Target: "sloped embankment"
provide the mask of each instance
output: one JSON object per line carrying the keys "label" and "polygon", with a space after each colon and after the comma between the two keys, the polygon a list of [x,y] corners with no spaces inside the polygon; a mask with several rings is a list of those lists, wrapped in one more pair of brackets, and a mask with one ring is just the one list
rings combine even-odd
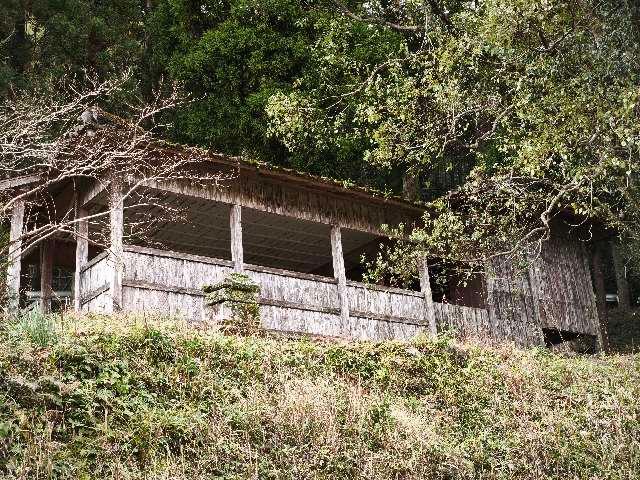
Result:
{"label": "sloped embankment", "polygon": [[540,350],[493,349],[471,345],[459,345],[446,338],[400,343],[321,343],[302,340],[226,337],[160,322],[133,324],[132,318],[49,321],[34,317],[2,326],[0,342],[0,478],[266,478],[541,479],[633,479],[640,473],[640,359],[632,356],[563,358]]}

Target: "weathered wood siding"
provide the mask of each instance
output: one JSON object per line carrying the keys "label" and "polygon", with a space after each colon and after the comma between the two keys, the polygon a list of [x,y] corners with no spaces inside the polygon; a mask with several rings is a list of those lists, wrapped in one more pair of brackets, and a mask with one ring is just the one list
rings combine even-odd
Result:
{"label": "weathered wood siding", "polygon": [[261,288],[260,297],[273,302],[283,302],[296,304],[302,307],[323,309],[328,308],[335,308],[339,305],[337,284],[335,280],[331,278],[307,274],[299,274],[278,269],[249,265],[245,265],[245,271]]}
{"label": "weathered wood siding", "polygon": [[233,272],[233,264],[229,261],[147,248],[129,246],[125,248],[124,259],[125,268],[123,286],[123,300],[124,308],[129,311],[151,313],[183,318],[196,321],[204,320],[207,313],[202,292],[202,286],[221,282],[229,273]]}
{"label": "weathered wood siding", "polygon": [[489,318],[488,310],[482,309],[434,302],[434,306],[437,328],[439,332],[453,330],[459,337],[466,338],[492,338],[494,334]]}
{"label": "weathered wood siding", "polygon": [[597,335],[599,331],[599,326],[597,309],[588,261],[588,255],[583,242],[553,238],[545,245],[539,260],[530,272],[534,289],[534,295],[538,300],[538,309],[542,326],[573,332],[587,333]]}
{"label": "weathered wood siding", "polygon": [[[377,340],[412,337],[425,327],[423,298],[422,293],[382,287],[367,288],[364,284],[350,282],[348,287],[351,315],[346,323],[341,317],[337,281],[331,278],[245,264],[244,271],[261,286],[260,310],[263,326],[268,329],[317,335]],[[126,311],[174,316],[196,321],[218,319],[220,312],[207,307],[201,290],[203,285],[221,282],[233,269],[233,264],[229,261],[140,247],[124,247],[123,307]],[[83,272],[83,289],[105,290],[84,304],[84,310],[104,312],[109,299],[108,280],[112,270],[104,256],[89,263]]]}
{"label": "weathered wood siding", "polygon": [[599,331],[597,311],[585,247],[581,242],[567,238],[554,237],[543,244],[540,255],[533,259],[527,271],[522,271],[503,259],[498,259],[492,263],[487,281],[488,306],[494,337],[498,339],[508,339],[524,345],[543,344],[542,328],[550,328],[578,333],[583,333],[597,336]]}
{"label": "weathered wood siding", "polygon": [[81,284],[80,291],[81,295],[80,304],[81,310],[85,312],[104,313],[112,313],[109,288],[111,279],[113,275],[113,267],[109,262],[107,253],[106,252],[97,256],[80,269],[80,280]]}
{"label": "weathered wood siding", "polygon": [[410,322],[421,325],[426,325],[424,318],[424,297],[422,293],[399,289],[374,286],[368,286],[362,283],[349,281],[347,288],[347,292],[350,315],[358,317],[366,317],[374,319],[394,320],[395,317],[402,323]]}
{"label": "weathered wood siding", "polygon": [[[494,277],[488,277],[488,310],[434,302],[433,307],[438,331],[454,329],[461,337],[476,337],[510,341],[523,345],[539,345],[543,343],[542,327],[598,335],[598,322],[586,254],[581,244],[553,239],[527,272],[518,271],[507,262],[494,262]],[[328,336],[378,340],[411,337],[430,328],[425,314],[424,293],[392,288],[371,286],[356,282],[347,282],[349,317],[347,321],[341,318],[337,280],[330,278],[246,264],[243,270],[261,286],[260,308],[263,326],[268,329]],[[202,285],[221,282],[234,269],[231,261],[139,247],[125,247],[124,259],[123,306],[127,311],[157,313],[198,321],[220,318],[221,310],[205,306]],[[108,287],[113,268],[104,254],[84,266],[81,275],[84,311],[109,313],[110,295]]]}

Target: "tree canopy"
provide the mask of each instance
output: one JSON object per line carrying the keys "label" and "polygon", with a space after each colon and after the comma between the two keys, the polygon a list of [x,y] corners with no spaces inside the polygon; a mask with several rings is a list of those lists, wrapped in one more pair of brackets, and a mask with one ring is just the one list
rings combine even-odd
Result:
{"label": "tree canopy", "polygon": [[409,0],[403,2],[318,0],[127,0],[100,2],[93,0],[32,1],[8,0],[0,24],[0,89],[7,102],[20,90],[39,90],[53,78],[90,71],[105,77],[131,66],[136,74],[130,92],[144,97],[164,80],[179,81],[194,100],[172,113],[172,129],[164,133],[175,140],[283,164],[314,173],[378,186],[382,190],[399,192],[404,177],[416,180],[423,200],[431,202],[424,228],[414,228],[410,247],[434,255],[480,259],[490,251],[504,251],[546,238],[552,218],[563,212],[594,219],[633,239],[640,233],[640,197],[637,184],[638,169],[640,77],[640,8],[635,2],[620,0]]}

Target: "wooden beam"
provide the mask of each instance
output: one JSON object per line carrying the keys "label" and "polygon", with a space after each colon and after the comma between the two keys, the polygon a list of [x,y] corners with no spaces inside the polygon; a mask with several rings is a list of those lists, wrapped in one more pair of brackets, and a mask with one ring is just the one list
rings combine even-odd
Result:
{"label": "wooden beam", "polygon": [[110,229],[109,262],[113,269],[110,281],[110,293],[112,301],[112,311],[118,311],[122,309],[122,285],[124,269],[123,248],[124,222],[123,181],[119,175],[113,173],[109,187]]}
{"label": "wooden beam", "polygon": [[36,174],[38,175],[30,175],[22,176],[10,179],[0,180],[0,191],[4,190],[18,187],[38,182],[43,180],[42,175]]}
{"label": "wooden beam", "polygon": [[80,312],[82,305],[82,294],[81,275],[83,267],[88,263],[88,245],[89,223],[87,219],[88,211],[82,207],[78,207],[76,211],[76,243],[75,266],[74,299],[74,308],[76,312]]}
{"label": "wooden beam", "polygon": [[22,249],[22,238],[24,223],[25,202],[23,198],[15,202],[12,209],[8,253],[8,261],[6,286],[8,298],[7,306],[9,313],[14,313],[18,311],[19,305]]}
{"label": "wooden beam", "polygon": [[346,335],[349,322],[349,315],[348,294],[344,261],[342,248],[341,231],[340,226],[333,226],[331,230],[331,239],[334,277],[337,281],[338,289],[338,294],[340,305],[340,314],[343,325],[344,332]]}
{"label": "wooden beam", "polygon": [[428,269],[428,261],[426,256],[421,258],[419,267],[421,292],[424,294],[424,310],[425,320],[429,326],[429,329],[432,335],[437,335],[437,328],[435,316],[435,313]]}
{"label": "wooden beam", "polygon": [[[265,190],[258,197],[254,192],[244,189],[239,192],[213,185],[203,187],[183,180],[177,181],[161,181],[150,180],[143,183],[150,189],[168,192],[178,195],[192,197],[224,203],[237,203],[245,207],[273,214],[329,225],[339,222],[346,228],[378,235],[386,234],[379,226],[384,223],[390,223],[387,218],[391,216],[395,219],[408,223],[418,217],[421,209],[415,206],[415,210],[398,208],[395,216],[389,214],[384,204],[390,204],[384,200],[382,205],[376,203],[369,205],[364,202],[359,202],[357,198],[337,198],[331,192],[300,190],[290,185],[266,185]],[[283,192],[289,192],[288,197],[282,197]],[[270,191],[271,186],[276,191]]]}
{"label": "wooden beam", "polygon": [[100,196],[109,187],[106,183],[99,178],[92,183],[83,187],[84,191],[80,194],[79,199],[79,206],[83,208]]}
{"label": "wooden beam", "polygon": [[53,293],[52,285],[53,271],[53,253],[55,246],[54,240],[50,239],[46,239],[40,242],[40,309],[42,313],[47,314],[51,312],[51,304]]}
{"label": "wooden beam", "polygon": [[597,337],[600,350],[606,352],[609,350],[608,325],[608,317],[606,308],[606,294],[604,274],[602,266],[603,262],[603,254],[601,245],[594,245],[592,251],[592,255],[591,259],[593,284],[599,322],[599,331]]}
{"label": "wooden beam", "polygon": [[242,232],[242,224],[241,215],[242,211],[240,205],[236,204],[232,206],[230,213],[231,248],[231,254],[235,272],[242,272],[243,270],[244,259],[243,255]]}

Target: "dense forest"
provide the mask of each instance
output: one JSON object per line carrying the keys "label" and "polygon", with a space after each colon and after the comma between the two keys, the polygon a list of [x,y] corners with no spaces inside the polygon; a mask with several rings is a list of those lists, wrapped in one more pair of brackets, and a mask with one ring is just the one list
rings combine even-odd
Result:
{"label": "dense forest", "polygon": [[[594,219],[617,233],[625,245],[635,245],[640,220],[638,170],[640,75],[640,7],[629,1],[426,0],[357,2],[336,0],[31,0],[3,0],[0,28],[0,91],[6,107],[26,93],[52,98],[61,79],[93,77],[104,79],[132,70],[126,97],[111,98],[104,108],[124,115],[130,98],[142,99],[174,82],[192,100],[165,114],[166,137],[176,142],[201,146],[373,187],[379,190],[433,203],[423,229],[414,230],[412,240],[436,256],[481,258],[488,251],[511,250],[514,244],[543,239],[556,212],[567,211]],[[632,266],[637,247],[626,247],[625,263]]]}

